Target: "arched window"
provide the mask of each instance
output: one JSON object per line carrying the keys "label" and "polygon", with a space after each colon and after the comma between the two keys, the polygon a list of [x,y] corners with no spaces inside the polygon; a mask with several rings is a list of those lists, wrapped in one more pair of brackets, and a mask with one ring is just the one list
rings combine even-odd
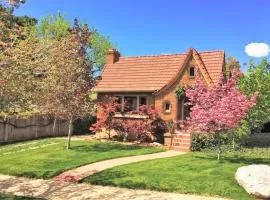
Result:
{"label": "arched window", "polygon": [[170,102],[168,101],[164,101],[163,106],[163,112],[166,113],[171,113],[171,107],[172,107]]}

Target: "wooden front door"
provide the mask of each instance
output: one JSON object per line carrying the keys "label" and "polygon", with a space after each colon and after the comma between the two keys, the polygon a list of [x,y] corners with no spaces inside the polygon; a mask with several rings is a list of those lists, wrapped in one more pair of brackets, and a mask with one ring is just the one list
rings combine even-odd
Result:
{"label": "wooden front door", "polygon": [[186,120],[187,116],[188,118],[190,114],[190,110],[191,106],[189,105],[187,105],[188,99],[188,98],[185,97],[178,100],[178,120]]}

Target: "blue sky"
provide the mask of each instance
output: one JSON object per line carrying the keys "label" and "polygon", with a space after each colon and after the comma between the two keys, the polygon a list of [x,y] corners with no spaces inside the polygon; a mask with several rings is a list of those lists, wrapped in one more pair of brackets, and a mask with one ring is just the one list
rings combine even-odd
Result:
{"label": "blue sky", "polygon": [[[109,36],[112,41],[124,56],[139,55],[152,55],[168,53],[179,53],[186,52],[191,46],[199,50],[207,50],[224,49],[227,55],[235,56],[241,63],[248,62],[252,57],[248,56],[245,51],[245,45],[256,42],[270,44],[270,28],[269,24],[270,14],[270,0],[228,0],[224,1],[208,0],[201,1],[197,0],[182,1],[176,0],[105,0],[70,0],[66,1],[60,0],[27,0],[27,3],[14,12],[19,15],[29,15],[39,19],[45,16],[57,14],[57,12],[64,13],[68,19],[72,20],[76,17],[82,22],[86,22],[97,29],[103,34]],[[269,53],[269,45],[263,50],[255,45],[250,48],[251,53],[259,54],[263,51]]]}

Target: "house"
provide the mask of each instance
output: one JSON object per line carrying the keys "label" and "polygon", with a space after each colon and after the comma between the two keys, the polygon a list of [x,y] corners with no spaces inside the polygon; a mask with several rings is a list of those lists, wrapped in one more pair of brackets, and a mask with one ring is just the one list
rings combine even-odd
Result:
{"label": "house", "polygon": [[[165,55],[147,56],[121,57],[119,52],[114,49],[109,50],[106,60],[106,65],[103,71],[95,89],[98,95],[98,99],[102,99],[108,95],[116,96],[122,105],[122,111],[133,111],[135,114],[127,117],[137,117],[136,112],[140,105],[148,104],[152,104],[160,111],[162,119],[166,121],[175,120],[184,120],[189,114],[189,108],[183,103],[187,100],[185,98],[179,99],[174,92],[179,85],[190,85],[194,84],[196,75],[199,75],[204,82],[209,86],[216,83],[219,79],[221,73],[225,71],[225,54],[224,50],[206,51],[197,52],[194,48],[190,48],[186,53]],[[124,108],[124,101],[126,105]]]}

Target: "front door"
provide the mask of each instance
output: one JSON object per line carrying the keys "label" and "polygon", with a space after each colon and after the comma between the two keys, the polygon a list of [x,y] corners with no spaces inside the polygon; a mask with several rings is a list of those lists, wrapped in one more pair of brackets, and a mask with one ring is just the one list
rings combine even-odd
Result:
{"label": "front door", "polygon": [[189,99],[185,97],[178,100],[178,120],[186,120],[187,118],[188,117],[189,117],[191,109],[191,106],[187,104],[188,100]]}

